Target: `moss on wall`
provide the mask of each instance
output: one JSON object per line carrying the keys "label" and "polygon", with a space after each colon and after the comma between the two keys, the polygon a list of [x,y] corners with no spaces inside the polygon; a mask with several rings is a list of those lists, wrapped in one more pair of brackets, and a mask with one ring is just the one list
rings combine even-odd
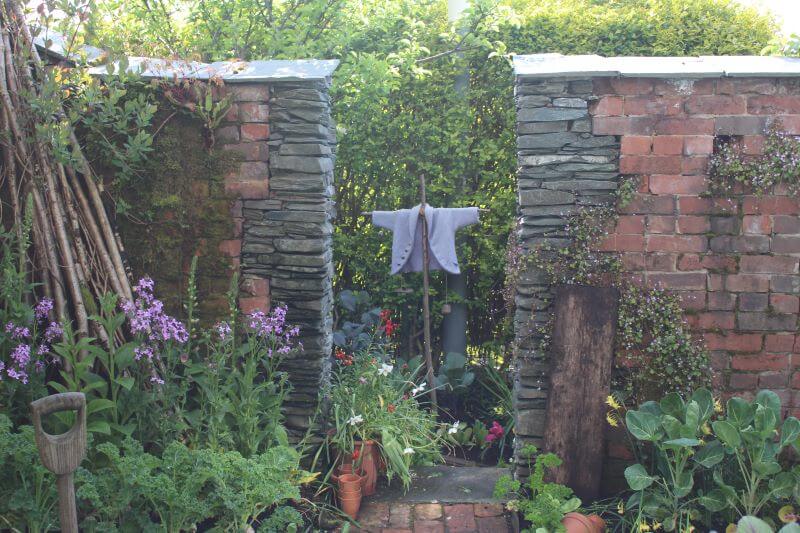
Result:
{"label": "moss on wall", "polygon": [[[233,237],[235,229],[231,213],[233,199],[224,192],[224,176],[238,168],[239,156],[220,148],[206,149],[201,122],[179,113],[169,119],[156,135],[150,156],[138,179],[117,193],[126,205],[126,212],[117,218],[128,261],[136,278],[147,274],[156,281],[157,293],[171,312],[178,312],[186,294],[188,274],[193,255],[198,254],[197,284],[199,295],[199,313],[201,321],[210,322],[224,315],[227,309],[225,294],[229,287],[232,272],[230,259],[219,251],[220,242]],[[161,124],[169,115],[169,110],[161,110],[153,124]]]}

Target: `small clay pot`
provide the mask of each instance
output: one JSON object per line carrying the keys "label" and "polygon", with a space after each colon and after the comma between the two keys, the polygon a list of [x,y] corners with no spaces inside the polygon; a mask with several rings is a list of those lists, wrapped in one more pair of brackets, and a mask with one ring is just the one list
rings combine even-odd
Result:
{"label": "small clay pot", "polygon": [[602,533],[604,530],[604,521],[603,523],[603,527],[599,527],[598,523],[589,517],[580,513],[572,512],[566,514],[562,520],[562,524],[566,529],[567,533]]}
{"label": "small clay pot", "polygon": [[371,496],[376,492],[376,488],[379,471],[379,453],[376,442],[372,440],[367,441],[355,441],[354,445],[354,449],[359,452],[359,458],[355,464],[360,464],[361,471],[363,470],[365,480],[362,493],[366,496]]}
{"label": "small clay pot", "polygon": [[[330,477],[332,482],[338,484],[340,477],[345,474],[353,474],[353,464],[352,463],[348,464],[343,464],[336,467]],[[365,477],[363,469],[359,469],[354,473],[358,475],[362,478],[362,488],[365,481]]]}
{"label": "small clay pot", "polygon": [[598,533],[604,532],[606,528],[606,523],[599,515],[593,514],[588,516],[589,520],[594,524]]}
{"label": "small clay pot", "polygon": [[350,473],[352,474],[342,474],[338,479],[338,484],[340,493],[350,493],[357,492],[361,493],[362,489],[363,480],[362,476]]}
{"label": "small clay pot", "polygon": [[358,514],[362,498],[362,494],[360,488],[356,492],[340,493],[339,498],[342,511],[356,521]]}

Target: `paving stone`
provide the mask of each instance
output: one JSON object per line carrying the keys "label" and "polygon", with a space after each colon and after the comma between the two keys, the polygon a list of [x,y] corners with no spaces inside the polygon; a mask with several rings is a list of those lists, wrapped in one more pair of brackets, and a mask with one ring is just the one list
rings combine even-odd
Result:
{"label": "paving stone", "polygon": [[448,532],[474,532],[477,528],[475,520],[473,504],[456,504],[450,505],[444,507],[445,522],[447,526]]}
{"label": "paving stone", "polygon": [[358,519],[359,524],[363,527],[370,528],[382,528],[388,526],[389,520],[389,504],[381,502],[366,502],[362,504],[359,512]]}
{"label": "paving stone", "polygon": [[486,504],[480,503],[474,505],[474,513],[476,517],[491,517],[502,516],[504,513],[504,509],[503,505],[499,504]]}
{"label": "paving stone", "polygon": [[392,504],[390,510],[389,525],[396,528],[409,527],[411,520],[412,510],[412,506],[408,504]]}
{"label": "paving stone", "polygon": [[441,521],[423,520],[419,520],[414,522],[413,533],[445,533],[444,525]]}
{"label": "paving stone", "polygon": [[441,518],[442,514],[442,507],[439,503],[435,504],[418,504],[414,506],[414,516],[415,520],[435,520]]}
{"label": "paving stone", "polygon": [[477,530],[480,533],[497,533],[509,531],[509,527],[506,518],[502,516],[496,516],[492,517],[482,517],[476,518]]}

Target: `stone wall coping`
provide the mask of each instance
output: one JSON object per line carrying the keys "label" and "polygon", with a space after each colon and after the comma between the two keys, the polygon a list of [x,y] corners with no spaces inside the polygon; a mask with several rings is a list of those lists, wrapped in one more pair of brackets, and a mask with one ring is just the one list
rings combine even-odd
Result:
{"label": "stone wall coping", "polygon": [[[228,83],[299,81],[325,80],[331,76],[339,64],[339,60],[319,60],[315,59],[283,60],[229,61],[206,63],[192,61],[139,57],[127,57],[127,71],[140,74],[144,78],[154,79],[167,78],[191,78],[205,80],[218,77]],[[67,45],[63,36],[51,31],[41,31],[34,39],[38,48],[42,51],[58,59],[75,59],[77,55],[82,54],[90,61],[99,61],[105,54],[103,50],[90,46],[81,46],[77,53],[70,53],[67,58]],[[118,71],[120,61],[91,67],[89,73],[96,76],[104,76]]]}
{"label": "stone wall coping", "polygon": [[597,55],[565,55],[555,53],[551,54],[516,55],[512,58],[515,76],[522,78],[582,77],[681,78],[756,77],[800,77],[800,58],[795,58],[772,56],[710,56],[688,57],[604,57]]}

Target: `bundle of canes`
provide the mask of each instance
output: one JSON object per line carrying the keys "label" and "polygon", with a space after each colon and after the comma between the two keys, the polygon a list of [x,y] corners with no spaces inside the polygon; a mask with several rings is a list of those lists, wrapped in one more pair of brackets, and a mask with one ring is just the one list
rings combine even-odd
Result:
{"label": "bundle of canes", "polygon": [[0,0],[0,125],[5,134],[0,137],[0,207],[10,208],[12,216],[2,213],[4,220],[12,220],[19,233],[29,205],[33,212],[27,214],[32,223],[32,246],[28,256],[34,281],[38,283],[42,294],[53,299],[56,318],[63,323],[71,323],[80,336],[92,334],[110,343],[101,328],[88,319],[87,302],[91,301],[90,310],[101,294],[111,291],[124,298],[132,299],[130,280],[123,259],[123,247],[106,211],[102,181],[96,179],[74,132],[69,126],[62,107],[58,106],[50,119],[66,126],[71,165],[57,159],[53,144],[38,136],[36,126],[44,119],[35,113],[32,105],[41,94],[41,81],[49,74],[39,54],[20,7],[15,0]]}

